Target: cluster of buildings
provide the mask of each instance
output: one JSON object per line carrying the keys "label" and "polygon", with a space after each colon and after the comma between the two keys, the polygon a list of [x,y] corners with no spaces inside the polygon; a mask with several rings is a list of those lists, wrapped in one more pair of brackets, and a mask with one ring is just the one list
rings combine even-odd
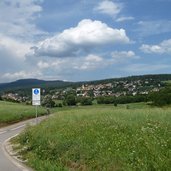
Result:
{"label": "cluster of buildings", "polygon": [[160,82],[154,81],[156,80],[151,80],[147,80],[141,81],[143,80],[127,81],[114,81],[110,83],[89,84],[83,84],[82,86],[75,88],[68,88],[61,91],[57,91],[52,95],[53,99],[63,99],[66,93],[71,91],[74,92],[77,97],[90,97],[109,96],[113,96],[117,97],[121,96],[132,95],[134,96],[138,94],[143,94],[141,95],[149,94],[149,92],[155,92],[160,90],[161,86]]}
{"label": "cluster of buildings", "polygon": [[24,102],[28,100],[29,98],[25,96],[24,97],[19,95],[18,93],[7,93],[1,96],[1,98],[5,100],[19,102]]}
{"label": "cluster of buildings", "polygon": [[[96,82],[83,84],[74,88],[70,87],[63,89],[57,90],[59,89],[53,89],[46,93],[46,94],[50,94],[52,95],[52,99],[58,99],[63,100],[66,96],[66,94],[72,92],[72,94],[75,94],[75,96],[80,97],[93,97],[95,98],[101,96],[113,96],[117,97],[121,96],[132,95],[134,96],[138,94],[143,94],[141,95],[149,94],[149,92],[154,92],[159,91],[162,86],[160,81],[157,81],[153,79],[147,79],[143,80],[125,80],[113,81],[112,79],[111,83],[109,80],[107,83],[100,82],[98,83]],[[18,93],[7,93],[3,95],[2,94],[1,98],[6,100],[20,102],[25,102],[31,100],[29,97],[19,95]]]}

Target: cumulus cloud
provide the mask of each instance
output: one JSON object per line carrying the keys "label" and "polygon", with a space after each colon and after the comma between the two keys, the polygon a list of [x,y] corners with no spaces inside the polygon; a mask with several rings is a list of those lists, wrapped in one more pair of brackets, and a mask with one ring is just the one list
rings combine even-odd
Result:
{"label": "cumulus cloud", "polygon": [[141,50],[145,53],[149,53],[149,54],[153,53],[158,54],[162,54],[166,53],[167,54],[171,54],[171,39],[167,39],[169,40],[165,40],[161,42],[161,43],[157,45],[152,45],[144,44],[140,47],[140,51]]}
{"label": "cumulus cloud", "polygon": [[129,43],[130,41],[126,34],[125,30],[123,29],[114,29],[110,27],[106,24],[101,22],[102,21],[93,21],[89,19],[85,19],[81,21],[80,21],[77,26],[69,29],[64,30],[63,32],[45,40],[41,42],[36,46],[32,48],[34,51],[35,55],[41,56],[60,57],[67,57],[76,56],[82,52],[91,51],[92,48],[95,48],[100,46],[101,45],[112,43],[116,44],[117,43]]}
{"label": "cumulus cloud", "polygon": [[116,17],[121,11],[123,7],[123,4],[121,3],[114,2],[107,0],[103,0],[105,1],[100,2],[96,8],[94,8],[94,10],[99,12],[100,13],[106,14],[111,16]]}

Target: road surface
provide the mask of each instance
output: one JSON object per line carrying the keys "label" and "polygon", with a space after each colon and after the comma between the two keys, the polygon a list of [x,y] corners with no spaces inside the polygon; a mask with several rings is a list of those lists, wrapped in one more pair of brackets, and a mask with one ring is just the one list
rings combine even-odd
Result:
{"label": "road surface", "polygon": [[[25,166],[20,163],[19,163],[11,157],[10,156],[6,151],[5,148],[5,142],[10,138],[16,135],[17,134],[21,133],[21,132],[25,127],[28,124],[34,124],[36,123],[35,119],[29,119],[31,120],[24,121],[10,126],[6,127],[0,129],[0,171],[31,171],[31,169],[25,167]],[[40,117],[42,118],[38,118],[38,120],[39,122],[46,117]]]}

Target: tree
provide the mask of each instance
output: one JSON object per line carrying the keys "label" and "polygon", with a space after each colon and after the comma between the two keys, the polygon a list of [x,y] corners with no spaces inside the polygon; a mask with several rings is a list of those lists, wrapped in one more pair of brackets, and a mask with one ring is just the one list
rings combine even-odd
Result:
{"label": "tree", "polygon": [[55,102],[52,100],[52,96],[50,95],[46,95],[43,100],[42,102],[42,106],[44,106],[48,108],[54,107],[55,106]]}
{"label": "tree", "polygon": [[72,94],[71,94],[67,96],[65,101],[67,101],[65,102],[69,105],[67,106],[72,106],[76,105],[76,97]]}
{"label": "tree", "polygon": [[92,98],[87,97],[83,97],[82,99],[81,97],[81,105],[92,105]]}
{"label": "tree", "polygon": [[153,105],[159,106],[163,106],[171,104],[171,88],[169,87],[167,87],[163,89],[158,92],[154,92],[149,95],[149,101],[150,99],[153,103]]}

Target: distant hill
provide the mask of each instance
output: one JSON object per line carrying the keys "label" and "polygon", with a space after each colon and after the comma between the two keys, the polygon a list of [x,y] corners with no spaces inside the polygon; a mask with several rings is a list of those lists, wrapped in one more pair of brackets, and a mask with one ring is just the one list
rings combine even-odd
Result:
{"label": "distant hill", "polygon": [[171,74],[152,74],[148,75],[144,75],[132,76],[124,77],[116,78],[112,78],[101,80],[90,81],[86,83],[92,84],[107,83],[109,83],[113,81],[128,81],[143,80],[141,81],[145,80],[150,79],[161,81],[166,81],[171,80]]}
{"label": "distant hill", "polygon": [[5,83],[1,83],[0,86],[0,92],[15,91],[20,91],[22,90],[27,91],[29,88],[29,92],[31,88],[35,87],[46,88],[46,89],[51,88],[57,88],[64,87],[74,84],[71,82],[67,82],[59,80],[53,81],[49,81],[34,79],[20,79],[22,80],[13,81],[15,82]]}
{"label": "distant hill", "polygon": [[30,93],[30,89],[36,87],[38,87],[46,89],[46,91],[48,91],[52,89],[56,89],[70,87],[75,87],[79,86],[83,84],[100,84],[109,83],[117,81],[128,81],[143,80],[150,79],[160,81],[166,81],[171,80],[171,74],[158,74],[156,75],[148,75],[132,76],[119,78],[115,78],[100,80],[89,81],[75,82],[67,82],[59,80],[53,81],[49,81],[34,79],[23,79],[19,80],[9,83],[1,83],[0,86],[0,93],[5,92],[18,92],[26,94]]}

